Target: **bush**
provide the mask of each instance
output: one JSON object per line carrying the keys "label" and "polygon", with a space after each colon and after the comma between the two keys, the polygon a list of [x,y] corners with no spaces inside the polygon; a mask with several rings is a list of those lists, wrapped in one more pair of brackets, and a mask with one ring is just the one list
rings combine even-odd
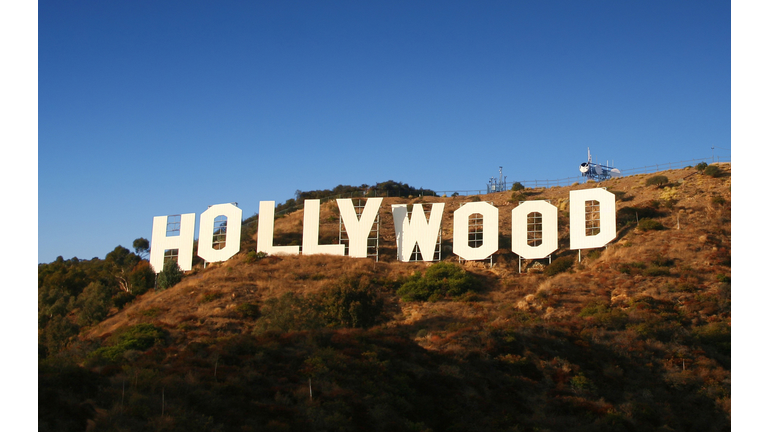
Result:
{"label": "bush", "polygon": [[207,291],[203,293],[202,293],[198,300],[198,304],[203,304],[215,301],[223,296],[223,292],[213,291]]}
{"label": "bush", "polygon": [[241,318],[258,318],[260,315],[259,309],[257,305],[249,302],[244,303],[240,304],[234,310],[239,314]]}
{"label": "bush", "polygon": [[164,339],[165,333],[162,329],[152,324],[147,323],[143,323],[128,327],[119,330],[107,340],[108,346],[103,347],[96,350],[91,354],[91,357],[98,358],[113,362],[117,362],[122,358],[124,353],[129,350],[145,351]]}
{"label": "bush", "polygon": [[396,292],[405,301],[435,301],[445,297],[458,297],[465,293],[476,289],[478,285],[477,279],[469,273],[459,266],[445,262],[440,262],[429,267],[423,276],[418,272],[407,280]]}
{"label": "bush", "polygon": [[129,275],[129,281],[132,289],[131,293],[135,296],[141,295],[154,286],[156,275],[148,261],[143,260],[135,266]]}
{"label": "bush", "polygon": [[663,230],[664,226],[659,222],[652,219],[644,218],[639,221],[638,227],[641,231],[658,230]]}
{"label": "bush", "polygon": [[367,278],[363,277],[354,278],[344,277],[339,282],[325,290],[321,294],[322,317],[328,327],[338,327],[367,328],[374,325],[383,309],[383,301]]}
{"label": "bush", "polygon": [[725,205],[727,201],[722,196],[716,195],[717,196],[713,196],[711,200],[711,203],[715,205]]}
{"label": "bush", "polygon": [[556,259],[549,265],[545,268],[544,273],[548,276],[552,276],[566,271],[573,265],[574,261],[574,257],[567,257],[563,256]]}
{"label": "bush", "polygon": [[525,189],[524,185],[521,184],[523,183],[518,182],[514,182],[511,190],[515,192],[520,190],[524,190]]}
{"label": "bush", "polygon": [[162,290],[172,287],[182,280],[183,273],[175,260],[168,260],[164,264],[163,269],[164,270],[157,274],[157,289]]}
{"label": "bush", "polygon": [[246,254],[245,261],[247,263],[252,263],[260,260],[269,256],[267,253],[262,251],[257,252],[253,250],[251,250]]}
{"label": "bush", "polygon": [[715,165],[708,165],[705,170],[704,168],[703,174],[710,176],[714,178],[720,177],[722,173],[719,167]]}
{"label": "bush", "polygon": [[323,327],[323,323],[319,306],[312,297],[303,297],[292,292],[288,292],[277,298],[272,298],[265,301],[261,308],[261,316],[258,321],[257,326],[257,331],[266,331],[270,330],[285,331],[292,331],[316,329]]}
{"label": "bush", "polygon": [[696,170],[701,171],[705,170],[705,168],[709,165],[705,162],[701,162],[695,166]]}
{"label": "bush", "polygon": [[111,289],[104,286],[98,282],[91,282],[78,297],[77,303],[80,308],[77,319],[79,326],[85,326],[97,323],[105,318],[111,305]]}
{"label": "bush", "polygon": [[586,319],[599,326],[602,326],[611,329],[621,329],[628,323],[628,317],[626,313],[619,309],[614,309],[605,303],[593,302],[584,307],[580,312],[578,316]]}
{"label": "bush", "polygon": [[661,186],[669,183],[669,181],[667,177],[663,175],[656,175],[651,177],[646,180],[646,186]]}

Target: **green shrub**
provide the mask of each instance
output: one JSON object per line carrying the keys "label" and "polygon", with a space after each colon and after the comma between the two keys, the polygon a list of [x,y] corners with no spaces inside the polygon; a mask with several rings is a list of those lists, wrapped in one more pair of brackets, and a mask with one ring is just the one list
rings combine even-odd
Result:
{"label": "green shrub", "polygon": [[373,326],[383,310],[383,302],[377,291],[366,277],[359,277],[355,278],[345,277],[338,282],[322,292],[320,302],[322,310],[321,314],[327,326],[334,327],[367,328]]}
{"label": "green shrub", "polygon": [[619,329],[624,327],[628,321],[628,317],[626,313],[619,309],[614,309],[605,303],[593,302],[584,307],[580,312],[578,317],[587,318],[595,324],[601,326],[611,329]]}
{"label": "green shrub", "polygon": [[512,186],[511,190],[515,192],[520,190],[524,190],[525,188],[523,184],[519,182],[514,182]]}
{"label": "green shrub", "polygon": [[308,296],[306,297],[298,295],[292,292],[288,292],[277,298],[272,298],[264,301],[260,310],[261,314],[256,327],[257,331],[266,331],[270,330],[283,331],[292,331],[316,329],[323,327],[323,321],[321,315],[321,309],[313,297]]}
{"label": "green shrub", "polygon": [[173,286],[181,281],[183,274],[178,264],[175,260],[168,260],[164,263],[163,270],[157,274],[157,288],[160,290],[164,290]]}
{"label": "green shrub", "polygon": [[202,294],[197,302],[201,304],[212,302],[222,297],[224,293],[218,292],[207,291],[203,293]]}
{"label": "green shrub", "polygon": [[705,168],[702,174],[707,175],[715,178],[722,175],[722,173],[719,167],[715,165],[710,165]]}
{"label": "green shrub", "polygon": [[695,166],[696,170],[701,171],[705,170],[705,168],[709,165],[705,162],[700,162]]}
{"label": "green shrub", "polygon": [[261,251],[257,252],[253,250],[251,250],[246,254],[245,261],[247,263],[252,263],[260,260],[267,257],[269,255],[265,252]]}
{"label": "green shrub", "polygon": [[663,175],[656,175],[651,177],[646,180],[646,186],[661,186],[669,183],[669,181],[667,177]]}
{"label": "green shrub", "polygon": [[112,296],[112,302],[116,308],[121,309],[127,304],[134,300],[135,296],[133,294],[125,292],[126,291],[122,291]]}
{"label": "green shrub", "polygon": [[156,275],[148,261],[141,261],[132,269],[129,275],[129,280],[131,288],[131,293],[135,296],[143,294],[154,286]]}
{"label": "green shrub", "polygon": [[665,267],[656,265],[652,265],[643,271],[643,275],[648,276],[670,276],[670,271],[668,267]]}
{"label": "green shrub", "polygon": [[618,225],[625,225],[636,222],[638,219],[659,217],[664,214],[656,208],[648,206],[644,206],[642,207],[623,207],[617,211],[617,215],[616,217]]}
{"label": "green shrub", "polygon": [[249,302],[244,303],[240,304],[234,310],[243,318],[258,318],[260,315],[259,309],[257,305]]}
{"label": "green shrub", "polygon": [[572,257],[563,256],[556,259],[549,264],[543,272],[548,276],[552,276],[566,271],[572,266],[574,262],[574,258]]}
{"label": "green shrub", "polygon": [[159,342],[163,341],[165,337],[165,332],[160,328],[148,323],[144,323],[120,329],[107,340],[107,346],[98,349],[91,353],[91,357],[103,359],[112,362],[116,362],[120,360],[125,352],[129,350],[144,351],[150,348]]}
{"label": "green shrub", "polygon": [[659,222],[652,219],[644,218],[639,221],[638,227],[641,231],[658,230],[663,230],[664,226]]}
{"label": "green shrub", "polygon": [[725,205],[727,201],[722,196],[716,195],[717,196],[713,196],[711,200],[711,203],[715,205]]}
{"label": "green shrub", "polygon": [[526,200],[526,196],[524,194],[516,192],[517,193],[513,193],[507,201],[507,202],[511,203],[515,203],[520,201],[524,201]]}
{"label": "green shrub", "polygon": [[80,308],[77,318],[77,322],[81,326],[91,325],[99,322],[105,318],[111,305],[111,289],[98,282],[91,282],[77,298],[77,303]]}
{"label": "green shrub", "polygon": [[445,262],[440,262],[429,267],[423,276],[418,272],[407,280],[396,292],[405,301],[436,301],[445,297],[449,297],[456,298],[469,291],[476,290],[478,283],[475,277],[457,265]]}

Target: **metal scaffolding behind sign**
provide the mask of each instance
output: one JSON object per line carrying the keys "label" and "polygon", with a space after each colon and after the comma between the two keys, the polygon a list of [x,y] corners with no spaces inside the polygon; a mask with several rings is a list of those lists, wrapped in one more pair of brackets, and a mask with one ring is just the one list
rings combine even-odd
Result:
{"label": "metal scaffolding behind sign", "polygon": [[[474,213],[468,217],[468,245],[473,248],[480,248],[484,243],[484,234],[483,229],[484,223],[482,214]],[[491,267],[493,267],[493,253],[486,260],[489,262]],[[466,260],[459,258],[459,262],[462,263]],[[466,203],[461,203],[460,206],[461,207]],[[493,205],[493,201],[488,203]]]}
{"label": "metal scaffolding behind sign", "polygon": [[[438,233],[438,237],[431,261],[442,261],[442,224]],[[418,243],[414,247],[414,249],[411,254],[408,262],[421,262],[425,261],[419,246]],[[424,204],[422,207],[425,215],[428,221],[431,221],[432,204],[428,204],[429,208],[424,208]],[[412,215],[412,210],[413,206],[409,204],[409,209],[407,213],[407,219],[411,221]]]}
{"label": "metal scaffolding behind sign", "polygon": [[[171,215],[167,216],[166,231],[166,237],[176,237],[180,235],[181,219],[181,214]],[[164,255],[163,262],[164,264],[171,260],[178,263],[179,249],[164,249]]]}
{"label": "metal scaffolding behind sign", "polygon": [[[379,257],[380,218],[380,213],[377,213],[367,239],[367,258],[374,258],[378,263]],[[345,255],[349,255],[349,248],[350,240],[347,232],[344,226],[342,218],[339,218],[339,243],[345,245]],[[360,219],[365,207],[365,200],[361,199],[353,200],[354,208],[358,220]]]}

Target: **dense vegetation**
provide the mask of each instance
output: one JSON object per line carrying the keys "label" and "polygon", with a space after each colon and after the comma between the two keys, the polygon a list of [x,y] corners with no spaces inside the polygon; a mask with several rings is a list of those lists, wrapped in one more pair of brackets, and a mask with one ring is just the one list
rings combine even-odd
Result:
{"label": "dense vegetation", "polygon": [[339,185],[332,189],[305,191],[297,190],[294,198],[288,200],[284,203],[279,204],[276,209],[277,213],[288,211],[295,208],[300,208],[303,204],[304,200],[309,199],[343,198],[356,197],[392,197],[425,196],[435,196],[435,191],[428,189],[411,187],[406,183],[397,182],[389,180],[372,185],[363,184],[359,186]]}
{"label": "dense vegetation", "polygon": [[[730,196],[722,169],[718,176],[698,175],[686,185],[669,175],[667,191],[638,178],[624,188],[617,217],[618,238],[609,248],[592,250],[578,262],[568,252],[533,272],[518,272],[517,256],[501,248],[493,269],[448,258],[434,264],[363,260],[328,256],[271,256],[245,249],[226,264],[198,265],[180,280],[172,265],[165,269],[173,284],[155,284],[154,274],[145,259],[146,243],[134,242],[135,254],[119,246],[102,260],[60,259],[38,267],[39,430],[190,431],[645,431],[719,431],[730,429]],[[683,229],[669,229],[681,214]],[[550,192],[528,191],[544,200]]]}
{"label": "dense vegetation", "polygon": [[102,260],[95,258],[88,260],[80,260],[76,257],[68,260],[58,257],[53,263],[38,265],[38,324],[40,349],[47,352],[55,353],[61,350],[79,331],[80,327],[85,327],[99,322],[105,318],[111,306],[120,308],[154,286],[155,274],[148,262],[122,246],[118,246]]}

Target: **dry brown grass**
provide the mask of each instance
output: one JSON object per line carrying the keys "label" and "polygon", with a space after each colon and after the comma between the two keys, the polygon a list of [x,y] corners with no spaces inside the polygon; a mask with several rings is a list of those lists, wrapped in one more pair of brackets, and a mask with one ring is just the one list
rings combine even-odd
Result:
{"label": "dry brown grass", "polygon": [[[391,318],[384,326],[403,326],[417,332],[424,330],[417,340],[427,348],[457,349],[462,326],[488,325],[513,319],[520,310],[546,320],[563,320],[576,316],[584,305],[598,300],[619,307],[626,306],[628,300],[643,294],[674,301],[689,298],[693,293],[671,289],[685,284],[698,292],[715,289],[718,274],[730,275],[730,269],[713,260],[713,248],[730,248],[730,165],[723,164],[724,177],[714,179],[688,170],[674,170],[658,173],[668,177],[673,187],[666,191],[644,185],[646,175],[614,179],[603,183],[527,190],[528,199],[547,199],[558,207],[561,220],[568,220],[568,195],[571,190],[600,186],[621,194],[616,207],[641,207],[670,194],[676,201],[659,220],[667,229],[660,231],[639,232],[628,227],[619,227],[619,237],[596,257],[587,257],[587,250],[582,253],[582,260],[569,271],[550,278],[539,274],[518,274],[517,257],[504,248],[496,255],[494,268],[478,263],[464,263],[465,267],[483,280],[485,286],[472,302],[402,303],[392,291],[386,293]],[[452,243],[452,214],[462,203],[471,201],[472,197],[427,197],[423,198],[384,198],[381,210],[381,261],[320,255],[306,256],[273,256],[251,263],[245,261],[245,250],[227,262],[194,269],[178,286],[161,292],[148,292],[89,331],[89,336],[103,336],[123,326],[139,322],[153,322],[171,329],[183,329],[203,337],[224,333],[250,332],[254,323],[238,316],[234,308],[246,302],[257,304],[288,292],[303,294],[315,293],[344,276],[361,275],[392,281],[401,280],[428,267],[426,263],[401,263],[396,261],[391,205],[442,202],[446,204],[442,222],[444,246]],[[288,244],[298,238],[303,230],[303,211],[298,211],[275,220],[275,245]],[[621,273],[620,264],[641,263],[648,265],[660,254],[674,261],[667,277]],[[339,216],[334,201],[321,205],[320,243],[338,243]],[[509,236],[511,211],[518,203],[509,203],[511,192],[478,196],[481,201],[492,201],[499,209],[501,237]],[[568,253],[568,226],[558,226],[560,254]],[[728,204],[712,205],[714,195],[723,197]],[[458,262],[455,256],[444,253],[444,260]],[[201,301],[207,294],[211,300]]]}

